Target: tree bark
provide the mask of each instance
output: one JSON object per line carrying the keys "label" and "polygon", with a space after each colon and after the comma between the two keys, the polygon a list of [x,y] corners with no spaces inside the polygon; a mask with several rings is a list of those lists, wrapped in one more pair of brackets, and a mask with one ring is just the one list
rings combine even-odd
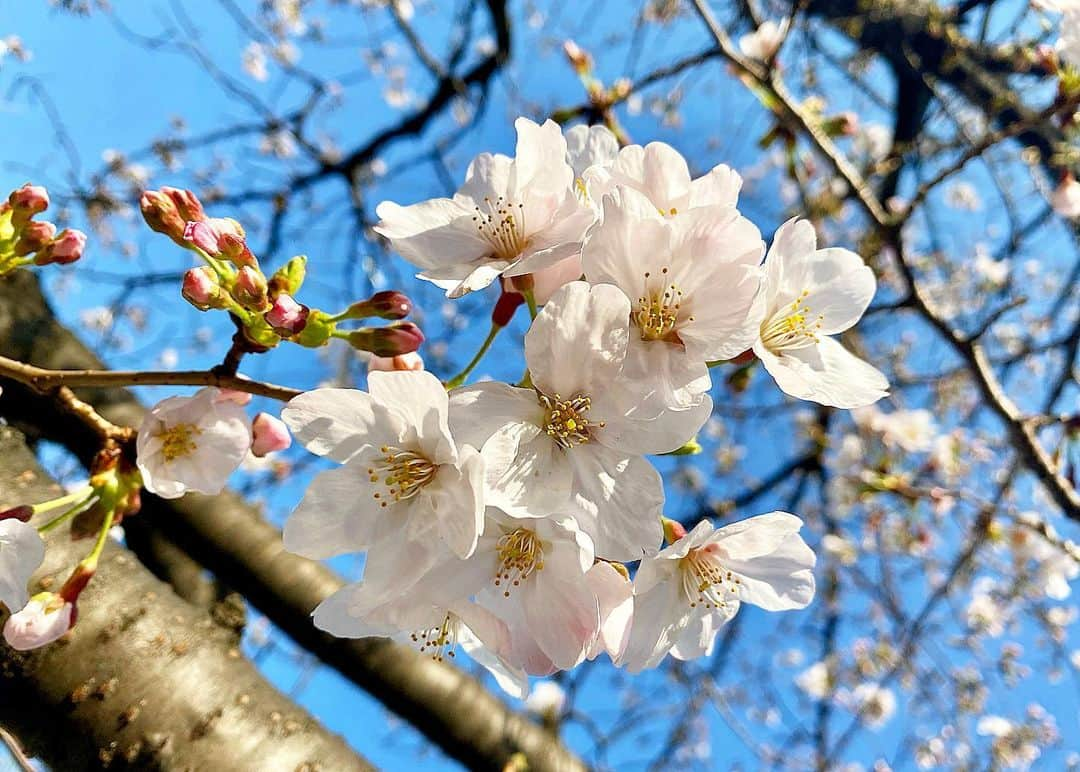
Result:
{"label": "tree bark", "polygon": [[[344,640],[323,634],[312,625],[310,613],[319,602],[342,586],[342,580],[324,565],[284,552],[279,531],[234,493],[228,492],[216,497],[190,496],[167,502],[146,494],[142,514],[124,524],[126,528],[154,528],[216,575],[224,583],[241,594],[289,636],[416,727],[449,755],[473,769],[503,770],[516,754],[523,754],[533,772],[585,769],[583,764],[550,733],[508,707],[467,674],[385,639]],[[52,369],[97,369],[101,361],[56,319],[41,293],[36,278],[25,271],[0,281],[0,354]],[[92,432],[74,424],[52,400],[16,384],[4,382],[0,413],[32,435],[60,442],[86,462],[99,444]],[[138,426],[144,411],[129,391],[117,389],[79,389],[79,396],[97,407],[101,413],[115,423]]]}
{"label": "tree bark", "polygon": [[[239,651],[239,637],[216,625],[205,610],[191,606],[155,577],[127,550],[111,542],[106,548],[93,581],[80,597],[78,625],[60,641],[33,652],[19,653],[0,642],[0,722],[25,744],[26,750],[58,770],[122,769],[251,771],[280,770],[372,770],[341,738],[328,732],[316,720],[275,689]],[[0,508],[54,498],[60,491],[37,464],[19,433],[10,428],[0,428]],[[92,540],[73,541],[65,527],[48,534],[46,562],[32,580],[31,592],[59,586],[89,549]]]}

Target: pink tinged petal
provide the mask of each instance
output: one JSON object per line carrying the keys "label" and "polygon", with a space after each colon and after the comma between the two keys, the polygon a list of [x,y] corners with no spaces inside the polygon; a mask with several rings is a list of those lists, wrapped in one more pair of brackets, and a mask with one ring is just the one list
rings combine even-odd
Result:
{"label": "pink tinged petal", "polygon": [[600,125],[589,126],[580,124],[574,126],[565,132],[567,148],[567,160],[573,169],[575,176],[580,179],[587,169],[596,165],[608,166],[617,158],[619,149],[618,141],[615,136],[606,126]]}
{"label": "pink tinged petal", "polygon": [[544,568],[524,583],[520,589],[526,624],[540,649],[560,669],[570,669],[582,661],[599,628],[599,614],[597,602],[577,564],[576,557],[568,552],[564,554],[557,549],[546,555]]}
{"label": "pink tinged petal", "polygon": [[415,430],[420,448],[429,461],[436,464],[452,464],[457,462],[457,453],[448,423],[449,406],[447,393],[439,379],[427,371],[375,372],[369,374],[368,388],[372,398],[399,416],[403,424]]}
{"label": "pink tinged petal", "polygon": [[582,259],[585,275],[591,283],[611,283],[621,288],[635,302],[644,289],[644,273],[661,270],[668,252],[670,232],[668,227],[657,215],[650,202],[641,194],[631,189],[621,188],[614,194],[606,196],[602,200],[603,219],[590,233],[582,251]]}
{"label": "pink tinged petal", "polygon": [[427,270],[417,275],[418,278],[428,281],[445,290],[448,298],[455,299],[474,291],[484,289],[497,279],[512,263],[505,261],[486,258],[480,260]]}
{"label": "pink tinged petal", "polygon": [[721,206],[736,207],[742,184],[742,176],[726,165],[721,164],[716,166],[707,174],[690,182],[689,207],[694,208],[706,206]]}
{"label": "pink tinged petal", "polygon": [[336,591],[322,602],[312,613],[314,626],[337,637],[346,638],[359,638],[373,636],[389,637],[390,631],[383,627],[376,627],[365,622],[357,615],[353,615],[350,610],[358,585],[350,584]]}
{"label": "pink tinged petal", "polygon": [[27,604],[29,598],[27,587],[31,577],[42,563],[45,555],[45,546],[35,527],[16,519],[0,519],[0,604],[6,605],[9,611],[15,612]]}
{"label": "pink tinged petal", "polygon": [[452,199],[439,198],[404,207],[392,202],[383,202],[375,209],[380,221],[373,230],[390,240],[392,246],[405,260],[422,269],[431,270],[466,264],[490,254],[490,246],[478,234],[471,207]]}
{"label": "pink tinged petal", "polygon": [[643,458],[628,456],[597,445],[583,445],[568,451],[574,466],[574,493],[570,512],[577,521],[578,527],[592,539],[598,557],[611,560],[630,561],[641,559],[643,555],[655,554],[662,542],[663,531],[660,519],[664,501],[662,480],[650,463]]}
{"label": "pink tinged petal", "polygon": [[57,640],[71,629],[74,605],[70,603],[64,603],[56,609],[48,610],[59,599],[48,593],[49,601],[43,601],[41,596],[31,600],[20,610],[12,614],[5,623],[3,630],[4,637],[10,647],[18,651],[27,651],[42,647]]}
{"label": "pink tinged petal", "polygon": [[588,659],[593,659],[605,651],[613,661],[620,657],[628,643],[633,611],[633,583],[609,563],[600,560],[587,572],[586,579],[592,591],[597,596],[600,618],[600,627],[596,639],[590,648],[588,654]]}
{"label": "pink tinged petal", "polygon": [[372,398],[370,394],[353,389],[325,388],[306,392],[292,399],[282,411],[282,417],[296,438],[311,452],[343,463],[366,447],[379,447],[384,444],[396,444],[400,439],[401,426],[400,420]]}
{"label": "pink tinged petal", "polygon": [[[564,258],[550,266],[539,270],[531,274],[534,282],[533,291],[535,301],[540,305],[546,304],[554,293],[563,286],[572,281],[580,280],[583,272],[580,255],[575,254],[567,258]],[[504,292],[516,292],[516,290],[504,279]]]}
{"label": "pink tinged petal", "polygon": [[610,285],[589,286],[586,282],[571,282],[557,292],[537,317],[525,338],[525,354],[535,386],[550,397],[559,394],[564,398],[580,395],[588,395],[614,380],[623,364],[629,332],[630,302],[620,289]]}
{"label": "pink tinged petal", "polygon": [[492,676],[501,689],[510,696],[517,699],[523,699],[527,696],[529,688],[528,675],[523,669],[514,665],[507,659],[501,657],[472,635],[470,629],[466,630],[459,642],[463,651],[467,654],[478,664],[486,669]]}
{"label": "pink tinged petal", "polygon": [[283,541],[286,550],[313,559],[324,559],[343,554],[358,552],[368,548],[388,529],[389,521],[395,514],[380,506],[380,500],[373,498],[373,493],[381,491],[385,494],[385,486],[370,484],[367,472],[367,459],[359,457],[344,466],[320,473],[312,482],[299,505],[284,524]]}
{"label": "pink tinged petal", "polygon": [[283,451],[291,446],[291,436],[286,425],[279,419],[267,413],[258,413],[252,424],[253,441],[251,447],[251,452],[257,457],[261,458],[271,453]]}

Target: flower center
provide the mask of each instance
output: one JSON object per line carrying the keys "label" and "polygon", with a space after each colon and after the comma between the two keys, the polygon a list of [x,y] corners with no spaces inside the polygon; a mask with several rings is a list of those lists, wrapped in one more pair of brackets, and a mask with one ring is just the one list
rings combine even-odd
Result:
{"label": "flower center", "polygon": [[713,549],[706,547],[691,550],[688,555],[680,561],[683,589],[691,607],[695,607],[699,603],[703,603],[706,608],[725,608],[729,599],[736,595],[740,579],[720,564]]}
{"label": "flower center", "polygon": [[760,332],[762,341],[766,348],[775,353],[783,351],[804,348],[819,343],[818,333],[822,326],[824,317],[820,314],[815,318],[804,302],[810,291],[804,290],[796,300],[776,312],[762,324]]}
{"label": "flower center", "polygon": [[159,432],[157,436],[162,441],[162,453],[167,463],[189,455],[197,449],[197,444],[193,438],[201,434],[201,430],[193,424],[181,423]]}
{"label": "flower center", "polygon": [[543,429],[561,448],[568,449],[575,445],[589,442],[591,430],[601,428],[605,425],[603,421],[589,421],[584,415],[591,409],[591,397],[579,394],[565,401],[558,393],[552,397],[539,393],[539,402],[546,410]]}
{"label": "flower center", "polygon": [[504,586],[504,596],[509,598],[511,587],[517,586],[535,572],[544,569],[544,550],[542,542],[535,532],[524,528],[519,528],[511,532],[504,534],[496,543],[499,561],[494,582],[495,586]]}
{"label": "flower center", "polygon": [[507,201],[502,195],[493,200],[489,197],[483,198],[483,207],[477,204],[472,220],[476,223],[479,235],[492,247],[494,257],[504,260],[515,260],[528,245],[525,228],[524,206],[520,203],[516,204]]}
{"label": "flower center", "polygon": [[373,494],[374,498],[380,500],[383,508],[389,504],[412,498],[428,483],[435,477],[438,467],[419,453],[385,445],[380,448],[383,457],[367,469],[370,482],[374,484],[382,483],[386,488],[385,492],[377,491]]}
{"label": "flower center", "polygon": [[[645,272],[645,291],[638,299],[636,308],[631,315],[631,320],[639,329],[643,341],[665,340],[672,342],[678,342],[677,330],[683,293],[675,283],[668,283],[667,276],[669,269],[665,266],[661,272],[661,284],[651,280],[652,276],[651,272]],[[693,321],[692,315],[687,321]]]}
{"label": "flower center", "polygon": [[447,612],[440,625],[417,631],[411,634],[412,641],[418,645],[421,655],[429,651],[433,660],[442,662],[445,656],[454,657],[457,643],[459,628],[458,620],[454,614]]}

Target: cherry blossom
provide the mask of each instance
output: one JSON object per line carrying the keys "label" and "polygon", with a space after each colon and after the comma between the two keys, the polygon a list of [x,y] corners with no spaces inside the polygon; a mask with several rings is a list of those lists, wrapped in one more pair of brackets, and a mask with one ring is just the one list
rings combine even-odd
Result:
{"label": "cherry blossom", "polygon": [[[684,409],[697,406],[711,385],[706,362],[732,358],[751,347],[757,336],[761,314],[753,309],[762,278],[758,266],[765,250],[757,228],[730,206],[696,208],[677,218],[659,219],[646,198],[633,189],[623,188],[604,198],[602,223],[593,230],[583,251],[583,264],[589,281],[615,284],[632,300],[631,325],[627,356],[626,375],[655,384],[657,406]],[[647,419],[656,414],[641,406],[637,412]]]}
{"label": "cherry blossom", "polygon": [[594,217],[592,210],[580,201],[575,191],[574,172],[567,162],[567,144],[557,124],[550,120],[541,126],[521,117],[515,122],[518,138],[515,158],[485,153],[475,157],[467,172],[466,181],[453,198],[440,198],[405,207],[385,201],[376,210],[381,222],[375,227],[406,260],[423,269],[419,276],[446,290],[451,299],[485,287],[501,275],[516,276],[531,273],[553,265],[579,251],[584,236]]}
{"label": "cherry blossom", "polygon": [[649,200],[659,216],[672,217],[699,207],[716,206],[735,207],[742,184],[742,178],[728,166],[721,164],[702,177],[692,179],[686,160],[671,146],[661,142],[652,142],[645,146],[630,145],[621,149],[615,161],[608,166],[595,166],[584,175],[590,196],[599,201],[607,194],[620,187],[636,190]]}
{"label": "cherry blossom", "polygon": [[42,647],[57,640],[72,628],[75,609],[74,603],[66,602],[60,595],[46,592],[32,597],[27,604],[8,618],[3,629],[3,635],[9,646],[18,651],[26,651]]}
{"label": "cherry blossom", "polygon": [[782,22],[778,23],[772,20],[765,20],[755,31],[746,34],[739,38],[738,45],[744,56],[761,61],[767,61],[775,55],[786,35],[791,20],[786,18]]}
{"label": "cherry blossom", "polygon": [[222,395],[217,388],[207,387],[190,397],[177,396],[166,399],[154,406],[145,417],[138,431],[137,444],[137,464],[146,488],[162,498],[178,498],[188,491],[212,495],[220,492],[231,474],[245,458],[252,441],[251,424],[242,407]]}
{"label": "cherry blossom", "polygon": [[840,248],[818,249],[814,227],[808,221],[790,220],[778,230],[765,262],[765,315],[753,350],[781,389],[791,396],[838,408],[855,408],[871,404],[887,394],[888,382],[882,373],[850,352],[831,336],[845,331],[859,320],[874,295],[876,283],[873,273],[855,253]]}
{"label": "cherry blossom", "polygon": [[295,436],[312,452],[339,462],[342,466],[320,474],[310,486],[302,502],[284,526],[285,548],[308,557],[321,558],[366,549],[389,535],[406,540],[441,539],[459,558],[471,555],[483,524],[483,462],[475,448],[456,443],[448,424],[448,397],[442,385],[432,374],[422,371],[378,372],[369,373],[369,392],[334,388],[317,389],[292,399],[281,414]]}
{"label": "cherry blossom", "polygon": [[630,638],[621,662],[633,672],[656,666],[669,653],[682,660],[709,654],[718,630],[735,616],[742,601],[773,611],[803,608],[813,599],[815,555],[798,534],[803,520],[786,512],[773,512],[716,529],[709,520],[703,520],[655,556],[643,559],[634,580],[634,612]]}
{"label": "cherry blossom", "polygon": [[29,598],[27,587],[32,575],[43,562],[45,554],[45,546],[35,527],[14,518],[0,520],[0,604],[6,605],[9,611],[15,612],[25,606]]}
{"label": "cherry blossom", "polygon": [[541,517],[558,511],[574,515],[581,529],[591,536],[600,557],[630,561],[656,549],[661,537],[659,516],[664,494],[658,473],[639,454],[674,450],[687,441],[707,418],[707,410],[670,412],[654,420],[636,420],[632,415],[635,384],[620,377],[629,335],[630,302],[617,287],[573,282],[562,288],[546,305],[525,337],[525,353],[533,388],[519,388],[500,383],[483,383],[454,391],[450,401],[457,407],[454,431],[482,450],[488,465],[489,503],[517,517]]}

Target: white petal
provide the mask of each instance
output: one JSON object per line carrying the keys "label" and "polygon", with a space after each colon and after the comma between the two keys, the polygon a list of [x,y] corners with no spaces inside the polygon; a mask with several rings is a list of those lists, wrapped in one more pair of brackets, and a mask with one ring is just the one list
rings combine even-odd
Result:
{"label": "white petal", "polygon": [[588,395],[614,380],[622,365],[628,340],[630,303],[620,289],[610,285],[589,286],[586,282],[571,282],[557,292],[536,318],[525,338],[525,354],[533,382],[541,391],[551,397],[558,394],[565,399],[580,394]]}
{"label": "white petal", "polygon": [[448,423],[448,396],[441,382],[431,373],[424,371],[375,371],[368,375],[368,388],[373,398],[400,416],[406,426],[415,429],[418,439],[419,448],[432,464],[454,464],[458,458]]}
{"label": "white petal", "polygon": [[575,486],[571,511],[581,530],[593,540],[597,556],[610,560],[631,561],[656,552],[663,540],[661,517],[664,499],[661,477],[647,460],[639,457],[630,457],[597,445],[581,445],[568,452],[574,466]]}
{"label": "white petal", "polygon": [[782,390],[795,397],[842,409],[852,409],[872,404],[888,394],[888,381],[882,373],[847,350],[833,338],[821,337],[817,345],[783,352],[780,357],[767,350],[758,342],[754,347],[754,351]]}
{"label": "white petal", "polygon": [[42,563],[45,555],[45,546],[35,527],[16,519],[0,520],[0,604],[6,605],[12,613],[24,608],[29,599],[27,588],[30,578]]}
{"label": "white petal", "polygon": [[[567,506],[573,489],[573,468],[567,452],[560,448],[545,434],[537,434],[533,440],[520,444],[514,458],[497,479],[487,476],[488,484],[485,498],[489,505],[498,507],[514,517],[532,518],[545,516]],[[498,435],[484,448],[485,456],[497,443]],[[494,463],[503,463],[496,459]]]}
{"label": "white petal", "polygon": [[282,411],[282,417],[294,436],[312,453],[325,456],[343,463],[365,447],[379,447],[384,444],[395,444],[400,441],[401,422],[384,407],[375,402],[369,393],[351,389],[325,388],[306,392],[292,399]]}
{"label": "white petal", "polygon": [[721,563],[725,569],[739,576],[738,596],[741,601],[757,605],[768,610],[781,610],[803,608],[811,602],[815,591],[814,567],[816,560],[814,553],[804,542],[798,532],[803,521],[789,513],[777,512],[759,516],[717,530],[712,540],[722,551]]}
{"label": "white petal", "polygon": [[670,580],[656,583],[651,589],[641,592],[635,590],[633,618],[628,642],[619,664],[626,667],[630,672],[635,673],[657,666],[674,644],[678,632],[685,626],[690,616],[691,608],[681,593],[681,587],[678,581]]}
{"label": "white petal", "polygon": [[477,448],[483,448],[485,444],[495,433],[512,424],[527,424],[536,425],[542,421],[544,412],[533,390],[513,387],[500,382],[483,382],[471,386],[455,389],[449,393],[449,423],[452,434],[458,444],[467,444]]}
{"label": "white petal", "polygon": [[423,269],[435,269],[443,266],[467,263],[490,253],[490,245],[476,234],[475,224],[471,219],[473,212],[454,199],[438,198],[405,207],[389,201],[379,204],[375,212],[381,220],[373,229],[391,241],[394,250],[411,263]]}
{"label": "white petal", "polygon": [[742,183],[742,177],[727,165],[721,164],[716,166],[706,175],[690,182],[690,193],[689,206],[693,208],[716,205],[733,207],[737,205],[738,198]]}
{"label": "white petal", "polygon": [[323,472],[314,478],[302,500],[284,525],[283,542],[287,551],[313,559],[324,559],[343,554],[358,552],[368,548],[383,534],[391,529],[391,519],[399,514],[397,503],[385,508],[372,495],[386,486],[376,487],[369,482],[366,458],[359,457],[344,466]]}
{"label": "white petal", "polygon": [[711,655],[714,647],[716,636],[722,626],[732,619],[739,609],[739,601],[733,601],[726,604],[723,609],[707,609],[703,606],[695,607],[694,613],[679,634],[670,652],[674,658],[685,661]]}
{"label": "white petal", "polygon": [[584,657],[599,628],[599,615],[597,601],[577,566],[574,555],[545,554],[545,567],[521,586],[521,597],[526,623],[540,648],[558,668],[569,669],[577,665]]}
{"label": "white petal", "polygon": [[590,587],[597,598],[600,616],[600,629],[595,641],[588,651],[588,658],[593,659],[603,652],[607,653],[613,661],[620,657],[628,642],[633,612],[633,583],[608,562],[599,561],[585,574]]}
{"label": "white petal", "polygon": [[462,450],[460,468],[447,465],[440,467],[436,478],[424,488],[423,498],[428,510],[427,517],[436,519],[440,535],[450,549],[460,558],[468,558],[475,549],[478,537],[483,528],[484,510],[484,489],[483,460],[478,451],[466,445]]}
{"label": "white petal", "polygon": [[566,131],[565,135],[567,146],[567,158],[572,167],[577,178],[581,178],[587,168],[597,165],[610,165],[616,159],[619,149],[618,141],[614,134],[604,125],[589,125],[578,124]]}

